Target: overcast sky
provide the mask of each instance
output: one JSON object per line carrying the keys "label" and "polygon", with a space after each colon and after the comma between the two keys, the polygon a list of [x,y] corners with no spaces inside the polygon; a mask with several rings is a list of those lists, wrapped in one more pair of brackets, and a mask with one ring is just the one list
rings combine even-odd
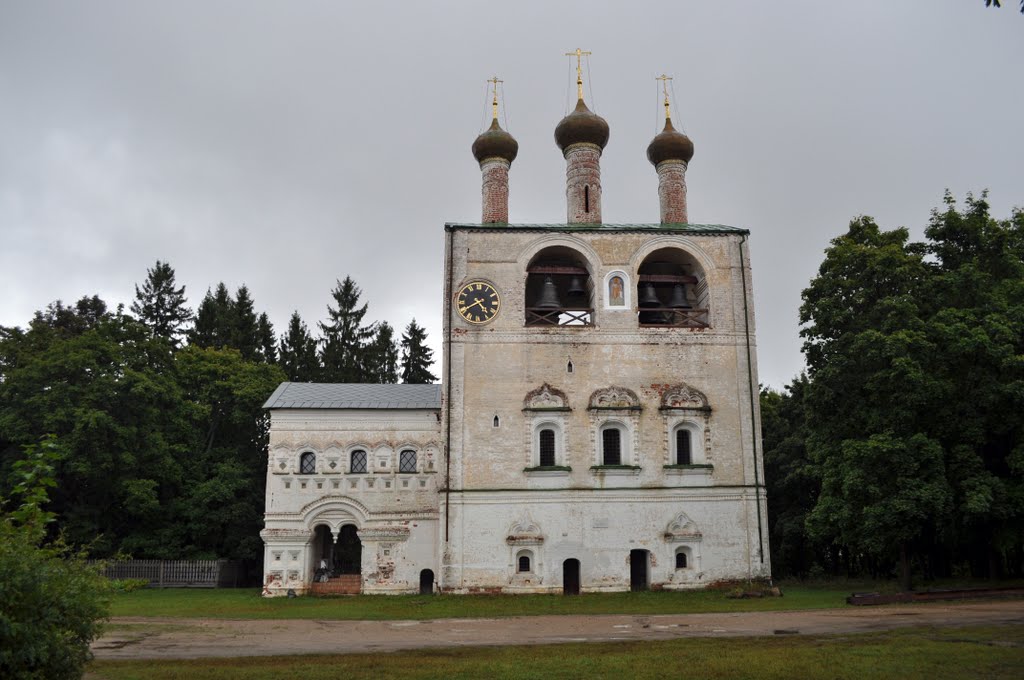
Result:
{"label": "overcast sky", "polygon": [[504,80],[508,125],[521,147],[510,174],[512,222],[564,222],[564,161],[553,140],[553,128],[568,109],[569,50],[590,49],[590,105],[610,123],[611,138],[601,162],[605,222],[657,222],[657,178],[644,153],[660,122],[655,76],[663,71],[674,77],[675,119],[694,140],[696,152],[688,172],[690,220],[748,228],[751,234],[761,382],[781,387],[803,368],[798,331],[799,294],[817,270],[824,248],[857,214],[873,215],[885,229],[906,225],[917,238],[947,187],[959,197],[988,188],[996,217],[1024,203],[1024,19],[1013,6],[987,10],[982,0],[559,2],[149,2],[0,1],[0,325],[23,325],[50,301],[97,293],[111,304],[131,302],[134,287],[158,258],[171,263],[195,308],[207,288],[222,280],[233,290],[244,282],[280,332],[296,308],[311,327],[324,317],[335,280],[351,274],[370,304],[369,315],[402,329],[414,315],[439,348],[444,222],[480,220],[480,175],[469,146],[488,121],[485,80],[495,74]]}

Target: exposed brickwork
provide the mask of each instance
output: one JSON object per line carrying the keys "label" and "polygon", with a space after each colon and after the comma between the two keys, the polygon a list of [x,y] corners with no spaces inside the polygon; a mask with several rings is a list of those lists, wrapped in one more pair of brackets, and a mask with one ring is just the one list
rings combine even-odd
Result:
{"label": "exposed brickwork", "polygon": [[361,593],[361,576],[357,574],[351,575],[343,575],[329,579],[327,582],[315,582],[310,585],[310,594],[319,596],[328,595],[352,595]]}
{"label": "exposed brickwork", "polygon": [[688,165],[682,161],[671,160],[658,163],[657,170],[659,181],[659,192],[661,223],[688,223],[688,218],[685,174]]}
{"label": "exposed brickwork", "polygon": [[601,149],[596,144],[580,143],[569,146],[565,151],[564,156],[567,162],[566,199],[567,197],[567,223],[601,223],[601,194],[600,163]]}
{"label": "exposed brickwork", "polygon": [[480,165],[483,179],[482,184],[482,223],[508,223],[509,175],[510,163],[502,158],[486,158]]}

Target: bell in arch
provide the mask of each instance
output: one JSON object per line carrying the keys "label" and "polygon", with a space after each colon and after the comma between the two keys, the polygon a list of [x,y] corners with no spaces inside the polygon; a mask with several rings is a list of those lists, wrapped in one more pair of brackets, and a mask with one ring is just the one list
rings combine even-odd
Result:
{"label": "bell in arch", "polygon": [[581,277],[577,275],[574,275],[571,280],[569,288],[567,292],[570,297],[578,297],[583,295],[587,292],[583,285]]}
{"label": "bell in arch", "polygon": [[558,294],[556,286],[551,276],[546,276],[543,285],[542,291],[538,301],[535,307],[542,308],[558,308],[562,307]]}
{"label": "bell in arch", "polygon": [[656,294],[653,284],[647,282],[644,287],[638,303],[638,307],[661,307],[661,303]]}
{"label": "bell in arch", "polygon": [[676,309],[688,309],[692,307],[686,297],[684,284],[676,283],[674,286],[672,295],[668,305],[669,308]]}

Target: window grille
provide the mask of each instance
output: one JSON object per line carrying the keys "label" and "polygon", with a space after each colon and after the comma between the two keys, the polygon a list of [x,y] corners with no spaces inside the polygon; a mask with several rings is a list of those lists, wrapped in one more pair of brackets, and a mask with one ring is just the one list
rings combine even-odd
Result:
{"label": "window grille", "polygon": [[530,558],[528,555],[521,555],[518,559],[518,573],[527,573],[531,571]]}
{"label": "window grille", "polygon": [[404,473],[412,473],[416,472],[417,456],[416,452],[411,450],[403,450],[400,455],[400,459],[399,472]]}
{"label": "window grille", "polygon": [[618,428],[610,427],[602,431],[603,457],[602,463],[605,465],[620,465],[622,460],[621,455],[621,433]]}
{"label": "window grille", "polygon": [[678,465],[688,465],[692,463],[691,446],[691,434],[689,430],[683,429],[676,430],[676,459],[675,463]]}
{"label": "window grille", "polygon": [[539,466],[553,466],[556,464],[555,433],[553,429],[542,429],[539,434]]}
{"label": "window grille", "polygon": [[300,474],[315,474],[316,468],[316,457],[314,453],[310,452],[306,452],[301,455],[300,460]]}
{"label": "window grille", "polygon": [[362,450],[356,450],[351,453],[351,464],[350,469],[351,473],[367,473],[368,468],[367,455],[366,451]]}
{"label": "window grille", "polygon": [[682,569],[687,568],[687,555],[683,552],[677,552],[676,555],[676,569]]}

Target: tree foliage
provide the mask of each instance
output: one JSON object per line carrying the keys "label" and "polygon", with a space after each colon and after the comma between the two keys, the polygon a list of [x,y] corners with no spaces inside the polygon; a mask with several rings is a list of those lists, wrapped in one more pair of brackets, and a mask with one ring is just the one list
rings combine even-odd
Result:
{"label": "tree foliage", "polygon": [[185,286],[175,287],[175,271],[169,264],[157,260],[153,268],[147,270],[147,278],[141,289],[135,285],[135,299],[130,310],[156,336],[168,340],[174,347],[178,346],[186,331],[186,327],[193,317],[191,311],[186,305]]}
{"label": "tree foliage", "polygon": [[13,485],[6,499],[0,498],[0,661],[0,677],[16,680],[58,680],[80,678],[90,657],[89,644],[100,634],[100,626],[108,611],[107,582],[96,569],[86,564],[82,554],[71,549],[61,539],[45,542],[46,525],[54,519],[53,513],[44,509],[49,491],[55,487],[54,466],[62,457],[59,440],[49,435],[37,443],[26,444],[12,471]]}
{"label": "tree foliage", "polygon": [[319,324],[323,334],[321,361],[323,369],[322,375],[324,382],[355,383],[372,381],[368,375],[365,353],[366,348],[375,331],[372,325],[364,326],[363,321],[368,309],[368,304],[359,305],[362,292],[351,278],[347,276],[343,281],[339,281],[331,294],[336,306],[328,305],[328,322]]}
{"label": "tree foliage", "polygon": [[[833,240],[818,273],[804,293],[801,320],[808,371],[806,384],[795,383],[792,395],[761,398],[766,407],[766,473],[769,484],[788,491],[797,480],[812,480],[814,500],[804,525],[820,567],[880,574],[898,562],[905,585],[915,564],[929,577],[966,569],[975,573],[1020,572],[1024,547],[1024,339],[1024,216],[1017,210],[1009,220],[992,219],[986,197],[968,197],[962,211],[947,192],[944,208],[933,212],[922,243],[910,242],[907,229],[883,231],[869,218],[854,219],[847,233]],[[782,564],[805,569],[807,554],[793,554],[792,518],[809,509],[787,497],[770,514],[774,539],[782,541]],[[808,472],[795,478],[784,467],[793,465]],[[796,445],[798,440],[806,446],[805,464]],[[768,435],[769,425],[783,431]]]}
{"label": "tree foliage", "polygon": [[401,366],[401,378],[403,383],[412,384],[428,384],[433,383],[438,379],[429,370],[433,360],[433,351],[426,343],[426,331],[412,319],[402,335],[401,342],[402,353]]}
{"label": "tree foliage", "polygon": [[321,371],[317,340],[310,334],[308,328],[296,310],[290,317],[288,328],[280,342],[279,353],[280,365],[289,380],[296,382],[313,382],[320,379]]}

